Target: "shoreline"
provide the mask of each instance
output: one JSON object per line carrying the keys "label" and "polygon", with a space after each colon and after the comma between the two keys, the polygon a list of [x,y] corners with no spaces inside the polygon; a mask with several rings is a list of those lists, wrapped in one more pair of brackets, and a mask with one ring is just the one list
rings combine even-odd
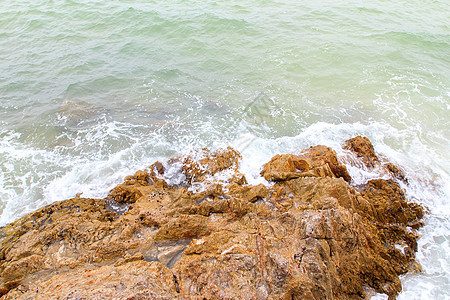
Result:
{"label": "shoreline", "polygon": [[232,148],[220,149],[215,152],[203,149],[192,155],[175,157],[164,164],[156,162],[147,169],[126,177],[123,183],[115,187],[105,199],[74,198],[55,203],[38,210],[2,228],[0,271],[2,299],[17,299],[35,296],[73,295],[79,297],[97,298],[106,295],[126,299],[125,295],[148,298],[186,298],[200,296],[224,298],[231,297],[267,298],[298,297],[311,300],[318,295],[343,299],[363,299],[377,293],[384,293],[394,300],[401,289],[399,275],[421,270],[415,259],[418,237],[415,231],[422,226],[423,209],[420,205],[407,202],[404,192],[396,181],[408,182],[400,168],[390,163],[382,163],[367,138],[358,137],[346,141],[344,148],[352,154],[345,163],[374,168],[383,168],[392,179],[373,179],[361,186],[351,186],[351,177],[332,149],[324,146],[312,146],[298,155],[289,154],[277,155],[264,165],[261,175],[273,185],[249,185],[244,175],[239,172],[241,154]]}

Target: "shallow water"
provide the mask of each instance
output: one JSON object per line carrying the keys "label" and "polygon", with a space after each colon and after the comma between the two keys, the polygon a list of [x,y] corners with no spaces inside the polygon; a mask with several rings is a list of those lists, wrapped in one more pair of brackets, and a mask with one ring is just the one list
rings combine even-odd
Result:
{"label": "shallow water", "polygon": [[[450,237],[449,134],[450,40],[449,29],[450,5],[444,1],[324,1],[313,3],[302,1],[180,1],[161,3],[150,1],[97,2],[93,1],[28,1],[0,2],[0,224],[4,225],[45,204],[75,196],[79,192],[88,197],[102,197],[125,176],[154,162],[201,147],[214,148],[231,145],[243,152],[242,170],[253,183],[261,182],[258,168],[274,154],[296,152],[313,144],[325,144],[338,150],[345,140],[357,135],[369,136],[379,154],[404,167],[411,184],[405,187],[409,199],[425,205],[430,211],[421,235],[417,257],[424,270],[421,274],[404,276],[402,299],[448,299],[450,295]],[[361,182],[377,175],[351,170],[354,180]]]}

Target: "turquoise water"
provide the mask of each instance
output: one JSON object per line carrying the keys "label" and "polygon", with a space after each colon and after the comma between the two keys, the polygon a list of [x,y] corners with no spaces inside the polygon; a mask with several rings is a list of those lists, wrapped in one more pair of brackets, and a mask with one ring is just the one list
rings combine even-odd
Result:
{"label": "turquoise water", "polygon": [[[430,212],[419,243],[418,258],[425,271],[421,274],[403,277],[404,290],[399,299],[448,299],[450,295],[450,206],[449,165],[450,33],[449,29],[450,5],[445,1],[336,1],[247,1],[173,1],[162,3],[151,1],[0,1],[0,224],[5,224],[36,208],[83,192],[83,196],[102,197],[126,175],[155,161],[202,147],[234,146],[243,152],[243,170],[251,182],[259,182],[258,168],[276,153],[295,152],[314,144],[325,144],[338,150],[345,139],[358,135],[369,136],[377,152],[404,167],[412,184],[405,188],[410,199],[426,205]],[[361,174],[354,170],[355,180],[363,181],[378,174]]]}

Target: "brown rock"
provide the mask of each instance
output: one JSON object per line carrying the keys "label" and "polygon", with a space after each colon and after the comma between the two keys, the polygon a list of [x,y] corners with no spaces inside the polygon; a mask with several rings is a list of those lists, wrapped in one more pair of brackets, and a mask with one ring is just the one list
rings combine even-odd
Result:
{"label": "brown rock", "polygon": [[182,169],[186,176],[187,183],[200,182],[205,179],[205,176],[209,175],[213,175],[223,170],[230,169],[237,171],[241,157],[241,155],[235,150],[229,147],[225,149],[219,149],[215,152],[211,152],[205,148],[193,154],[179,158],[179,159],[183,164]]}
{"label": "brown rock", "polygon": [[[351,178],[345,166],[340,163],[334,150],[328,147],[319,145],[308,148],[303,154],[303,155],[311,160],[311,167],[317,170],[318,175],[322,177],[326,176],[330,176],[326,170],[328,166],[334,176],[338,177],[342,177],[345,181],[350,182]],[[326,166],[324,171],[323,166]]]}
{"label": "brown rock", "polygon": [[180,217],[171,219],[171,220],[159,228],[155,236],[155,240],[183,240],[191,238],[198,237],[210,234],[211,231],[208,227],[207,218],[201,215],[181,215]]}
{"label": "brown rock", "polygon": [[347,140],[343,148],[349,150],[356,155],[357,159],[356,160],[350,156],[345,157],[344,160],[349,164],[360,168],[365,167],[371,170],[375,168],[387,175],[396,180],[401,181],[407,184],[408,180],[404,172],[401,168],[394,164],[390,162],[382,161],[376,154],[373,146],[368,138],[359,136],[354,138]]}
{"label": "brown rock", "polygon": [[[165,165],[157,162],[146,171],[139,171],[112,190],[107,199],[75,198],[52,204],[26,216],[0,229],[0,299],[259,299],[365,299],[365,287],[388,294],[393,300],[401,289],[399,275],[420,268],[413,258],[417,247],[415,229],[420,228],[423,211],[419,205],[408,202],[400,186],[392,180],[375,179],[358,188],[358,192],[348,184],[350,177],[332,149],[322,146],[308,148],[303,155],[278,155],[265,165],[262,174],[267,180],[275,181],[271,187],[246,185],[244,179],[210,183],[210,176],[222,171],[228,171],[238,177],[239,153],[231,148],[214,152],[203,149],[197,156],[179,157],[168,163],[180,163],[187,180],[187,187],[168,186],[164,179]],[[194,182],[205,183],[207,187],[200,193],[190,192],[187,188]]]}
{"label": "brown rock", "polygon": [[405,182],[403,183],[408,183],[408,181],[405,174],[399,167],[392,163],[386,163],[384,167],[391,173],[393,177],[399,180]]}
{"label": "brown rock", "polygon": [[291,154],[286,154],[284,155],[277,155],[272,158],[269,162],[264,165],[261,174],[266,180],[271,181],[283,181],[288,180],[302,176],[301,174],[311,169],[310,164],[305,157],[300,156]]}
{"label": "brown rock", "polygon": [[373,168],[379,161],[379,160],[369,139],[365,137],[357,136],[357,137],[347,140],[343,148],[351,151],[355,153],[365,164],[369,168]]}
{"label": "brown rock", "polygon": [[392,180],[376,179],[372,179],[361,189],[361,195],[372,203],[375,209],[375,219],[382,223],[396,223],[410,224],[422,218],[424,214],[422,207],[414,203],[407,202],[403,191],[397,183]]}
{"label": "brown rock", "polygon": [[[176,299],[177,294],[175,280],[173,274],[164,266],[158,262],[134,261],[117,266],[109,265],[110,266],[93,267],[93,266],[81,268],[76,273],[69,269],[62,270],[56,274],[45,272],[37,273],[32,276],[26,281],[3,297],[4,300],[15,299],[124,299]],[[36,287],[34,290],[26,290],[29,285]]]}
{"label": "brown rock", "polygon": [[117,186],[112,190],[108,196],[108,198],[114,200],[119,203],[126,202],[130,202],[130,203],[134,202],[141,197],[142,197],[142,193],[139,191],[138,187],[134,185],[130,185],[129,180],[128,182]]}
{"label": "brown rock", "polygon": [[269,192],[268,188],[264,185],[260,184],[256,186],[234,186],[230,188],[230,194],[243,199],[247,202],[254,202],[260,199],[261,199],[265,198],[269,196]]}

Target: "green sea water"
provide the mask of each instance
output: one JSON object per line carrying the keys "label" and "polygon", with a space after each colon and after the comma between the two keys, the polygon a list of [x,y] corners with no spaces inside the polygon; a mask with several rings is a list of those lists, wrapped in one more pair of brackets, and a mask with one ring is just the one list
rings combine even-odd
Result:
{"label": "green sea water", "polygon": [[[450,295],[450,189],[449,118],[450,90],[450,4],[446,1],[249,1],[21,1],[0,1],[0,223],[4,225],[32,210],[49,203],[71,197],[80,191],[85,196],[102,197],[125,176],[154,162],[201,147],[234,146],[244,154],[243,169],[250,181],[258,181],[258,168],[274,154],[293,152],[320,142],[338,150],[344,140],[357,135],[369,136],[378,153],[404,167],[412,182],[406,188],[409,199],[426,205],[430,212],[419,243],[418,258],[424,269],[423,274],[404,276],[402,299],[448,299]],[[378,175],[352,172],[356,182]]]}

